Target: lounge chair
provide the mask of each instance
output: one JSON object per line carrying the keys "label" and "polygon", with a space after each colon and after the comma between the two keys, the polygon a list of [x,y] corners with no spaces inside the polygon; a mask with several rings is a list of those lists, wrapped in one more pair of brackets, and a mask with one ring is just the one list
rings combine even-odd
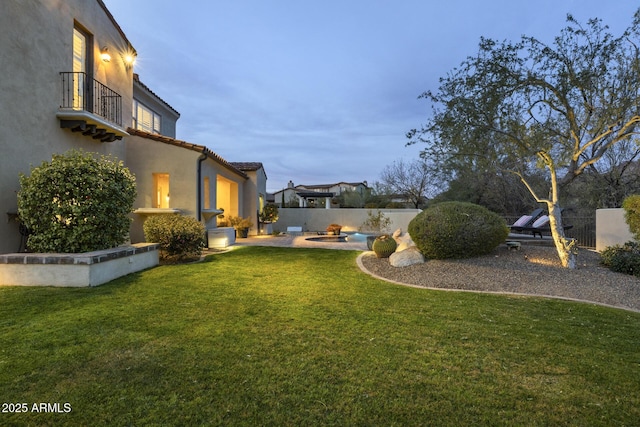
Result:
{"label": "lounge chair", "polygon": [[519,232],[531,228],[533,223],[538,219],[543,212],[543,209],[538,209],[534,210],[531,214],[522,216],[510,226],[510,230]]}
{"label": "lounge chair", "polygon": [[[542,232],[551,232],[550,225],[550,220],[548,215],[542,215],[536,220],[532,223],[530,227],[519,227],[517,231],[524,232],[530,232],[534,236],[539,235],[542,239]],[[563,226],[565,231],[572,228],[573,225]]]}

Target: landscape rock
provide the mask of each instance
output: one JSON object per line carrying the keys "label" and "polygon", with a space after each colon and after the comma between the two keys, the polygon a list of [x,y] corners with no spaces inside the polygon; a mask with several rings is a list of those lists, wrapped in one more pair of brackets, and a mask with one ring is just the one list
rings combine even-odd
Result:
{"label": "landscape rock", "polygon": [[415,247],[415,243],[413,241],[411,237],[408,233],[402,233],[401,229],[397,229],[393,234],[393,238],[395,239],[398,246],[395,252],[400,252],[409,248]]}
{"label": "landscape rock", "polygon": [[404,267],[416,264],[420,264],[425,262],[424,256],[421,253],[416,246],[413,246],[401,251],[397,251],[389,257],[389,264],[395,267]]}

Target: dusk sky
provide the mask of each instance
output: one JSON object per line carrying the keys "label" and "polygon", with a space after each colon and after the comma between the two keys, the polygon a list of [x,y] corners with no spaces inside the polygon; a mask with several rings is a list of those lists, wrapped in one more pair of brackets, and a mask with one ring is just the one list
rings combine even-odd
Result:
{"label": "dusk sky", "polygon": [[268,177],[268,192],[284,188],[290,179],[296,184],[326,184],[338,182],[379,181],[381,169],[399,159],[417,159],[421,146],[406,147],[406,132],[426,122],[430,109],[428,101],[416,99],[424,91],[438,89],[438,80],[471,55],[476,54],[480,37],[517,41],[524,34],[550,43],[566,25],[567,12],[585,24],[588,18],[600,17],[616,37],[631,24],[638,3],[624,0],[539,0],[535,2],[511,0],[450,0],[441,2],[422,0],[324,0],[315,2],[298,0],[103,0],[139,54],[134,68],[142,82],[182,114],[177,125],[177,139],[207,146],[228,161],[262,161]]}

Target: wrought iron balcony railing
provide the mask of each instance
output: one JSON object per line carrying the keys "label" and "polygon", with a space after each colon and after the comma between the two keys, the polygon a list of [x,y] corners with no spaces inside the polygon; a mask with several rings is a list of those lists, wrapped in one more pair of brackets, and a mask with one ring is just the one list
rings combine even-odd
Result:
{"label": "wrought iron balcony railing", "polygon": [[110,122],[122,127],[122,99],[121,95],[98,81],[88,76],[83,72],[61,72],[62,84],[62,100],[61,109],[67,109],[85,111],[101,117]]}

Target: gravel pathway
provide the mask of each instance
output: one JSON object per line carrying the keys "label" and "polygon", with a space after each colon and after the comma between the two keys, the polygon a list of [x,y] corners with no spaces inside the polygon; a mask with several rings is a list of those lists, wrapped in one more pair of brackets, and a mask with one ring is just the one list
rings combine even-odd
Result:
{"label": "gravel pathway", "polygon": [[521,250],[508,250],[503,244],[490,255],[464,260],[430,260],[422,264],[398,268],[391,266],[387,259],[379,259],[371,252],[365,252],[358,257],[358,264],[363,271],[384,280],[417,287],[544,296],[588,302],[640,312],[640,279],[632,276],[612,272],[600,265],[600,255],[594,251],[581,250],[578,259],[578,269],[571,270],[561,267],[555,248],[522,245]]}

